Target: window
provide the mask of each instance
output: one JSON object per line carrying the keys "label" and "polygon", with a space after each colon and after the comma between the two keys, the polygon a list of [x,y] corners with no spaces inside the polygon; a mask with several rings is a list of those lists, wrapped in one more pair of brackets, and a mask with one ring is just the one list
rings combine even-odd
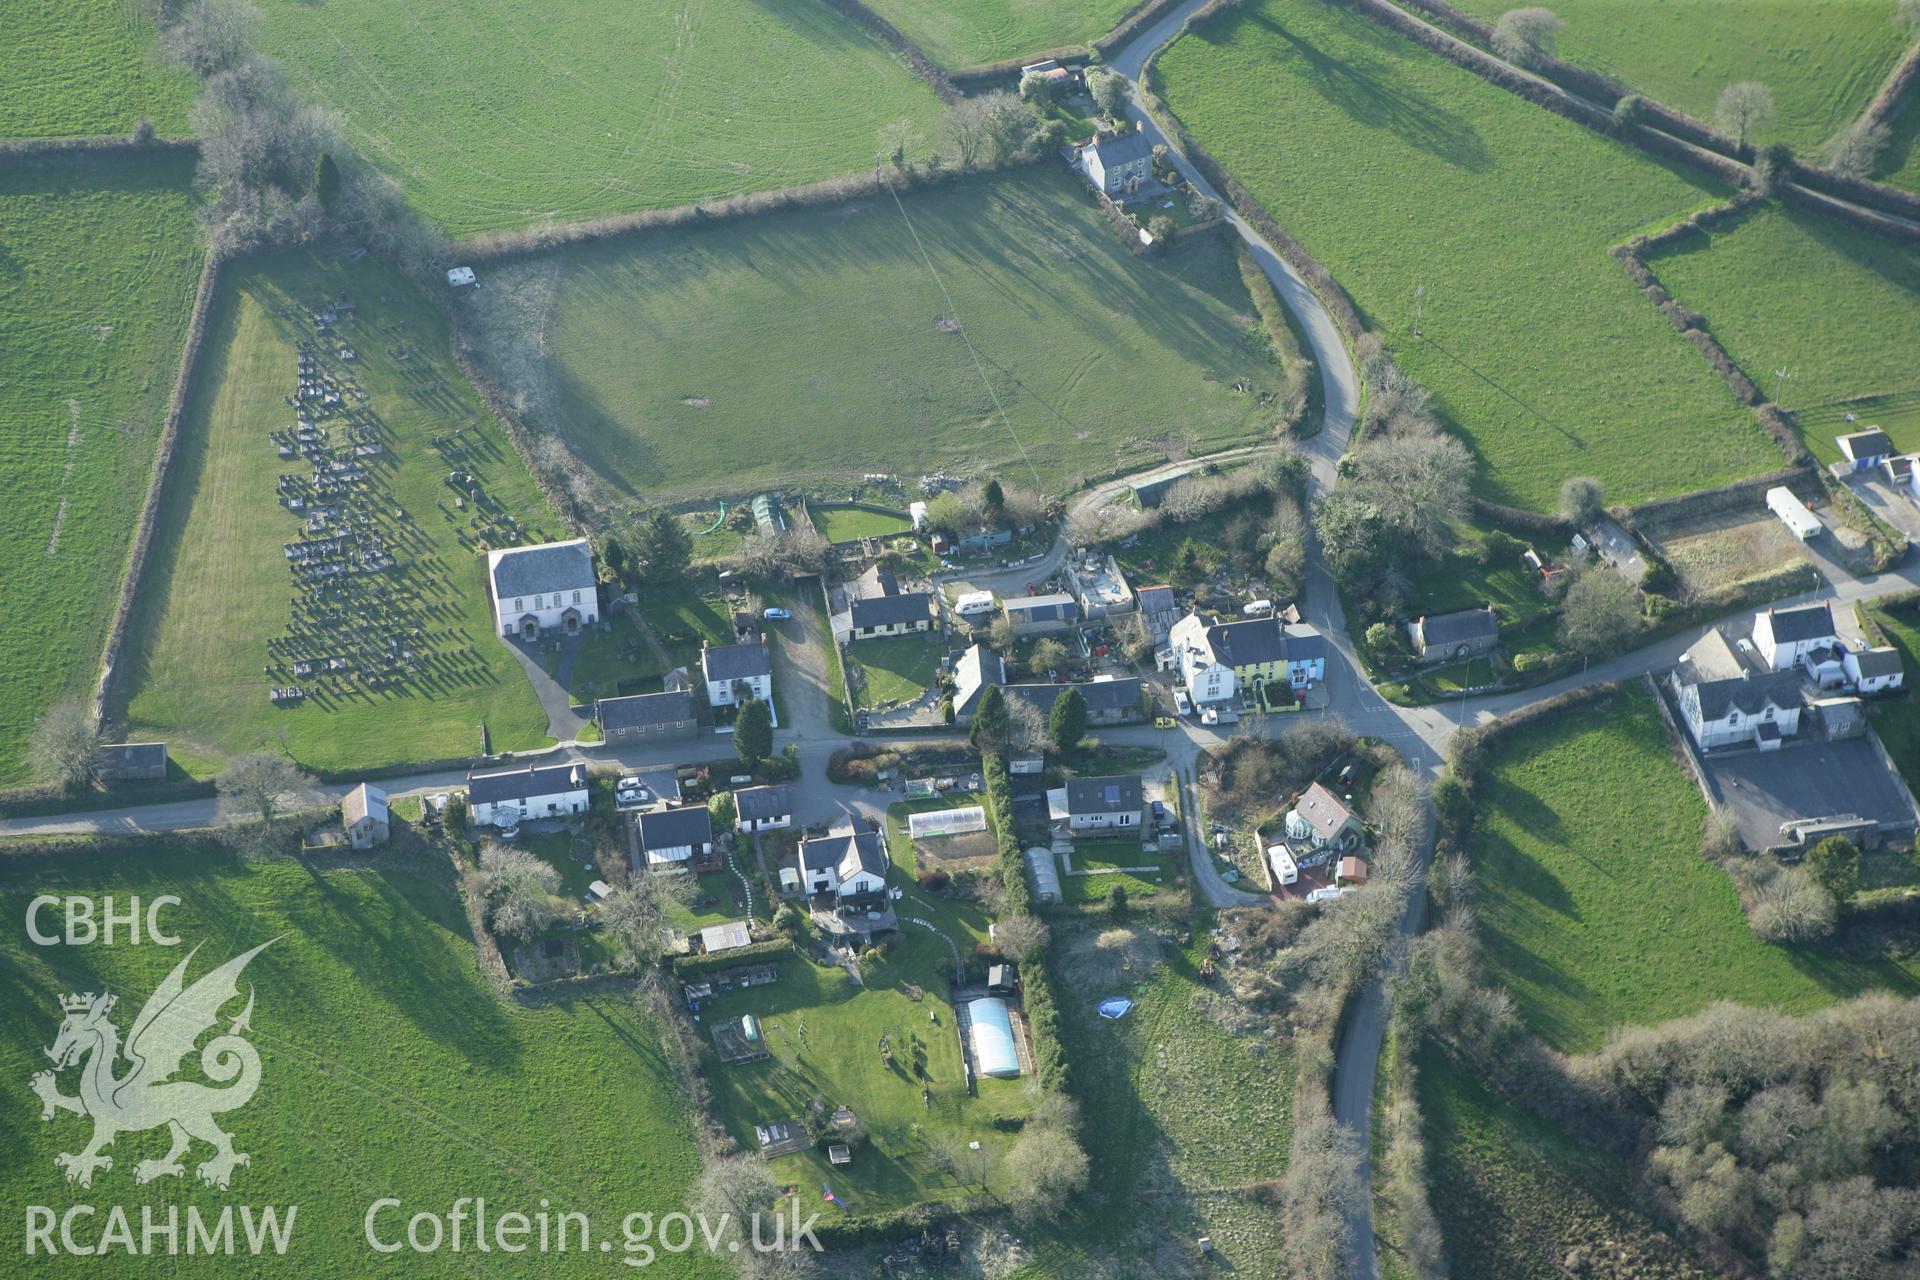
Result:
{"label": "window", "polygon": [[515,611],[521,611],[524,607],[524,598],[516,598],[515,600],[514,607]]}
{"label": "window", "polygon": [[577,590],[573,592],[572,601],[573,605],[579,605],[581,602],[581,592]]}

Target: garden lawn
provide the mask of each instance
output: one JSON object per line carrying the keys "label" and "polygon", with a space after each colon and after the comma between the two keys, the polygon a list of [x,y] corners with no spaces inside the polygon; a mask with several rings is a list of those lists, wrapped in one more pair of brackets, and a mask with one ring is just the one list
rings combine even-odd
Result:
{"label": "garden lawn", "polygon": [[10,160],[0,174],[0,477],[0,601],[6,605],[0,651],[0,785],[25,781],[25,737],[47,706],[68,693],[91,692],[127,562],[132,532],[149,485],[167,397],[175,378],[202,259],[187,157],[155,156],[115,159]]}
{"label": "garden lawn", "polygon": [[1490,978],[1511,992],[1523,1022],[1549,1043],[1566,1052],[1591,1051],[1619,1024],[1650,1024],[1690,1014],[1718,999],[1800,1013],[1875,988],[1920,995],[1919,960],[1856,963],[1816,948],[1769,947],[1749,933],[1731,880],[1697,854],[1706,806],[1679,764],[1652,697],[1634,685],[1608,705],[1564,715],[1503,737],[1475,799],[1479,816],[1469,849],[1480,883],[1479,916]]}
{"label": "garden lawn", "polygon": [[1591,1148],[1491,1092],[1470,1072],[1430,1046],[1419,1053],[1419,1098],[1425,1128],[1429,1200],[1442,1226],[1452,1273],[1491,1280],[1537,1280],[1566,1274],[1561,1265],[1573,1248],[1605,1242],[1606,1256],[1622,1268],[1614,1274],[1705,1280],[1714,1274],[1626,1196],[1634,1175],[1623,1163]]}
{"label": "garden lawn", "polygon": [[[1890,419],[1908,430],[1906,448],[1920,447],[1920,411],[1920,365],[1914,360],[1920,327],[1920,252],[1823,218],[1768,205],[1713,233],[1693,235],[1649,264],[1675,299],[1705,317],[1706,325],[1748,375],[1785,408],[1798,409],[1853,397],[1893,393]],[[1831,432],[1805,430],[1807,447],[1824,463],[1840,459]],[[1860,421],[1855,428],[1878,420],[1872,405],[1851,405]]]}
{"label": "garden lawn", "polygon": [[[1343,285],[1479,456],[1479,494],[1512,505],[1550,511],[1567,476],[1595,475],[1612,502],[1633,502],[1700,489],[1778,467],[1778,453],[1706,363],[1647,302],[1609,254],[1610,246],[1724,197],[1725,191],[1535,107],[1349,10],[1308,0],[1258,0],[1224,14],[1177,40],[1157,62],[1158,88],[1194,135]],[[1414,336],[1416,290],[1423,288],[1421,337]]]}
{"label": "garden lawn", "polygon": [[[1874,728],[1910,788],[1920,787],[1920,707],[1910,695],[1877,701],[1871,704]],[[1887,642],[1898,650],[1908,671],[1920,676],[1920,618],[1911,610],[1891,611],[1873,608],[1868,617],[1885,633]]]}
{"label": "garden lawn", "polygon": [[606,619],[611,625],[609,630],[592,629],[582,637],[571,674],[569,692],[575,704],[590,705],[597,699],[660,691],[663,673],[659,669],[650,646],[645,643],[632,614],[628,612]]}
{"label": "garden lawn", "polygon": [[[1895,0],[1666,0],[1656,5],[1640,0],[1555,0],[1551,8],[1567,24],[1557,41],[1560,58],[1598,72],[1646,96],[1710,124],[1720,91],[1733,82],[1759,81],[1771,88],[1778,119],[1752,136],[1761,143],[1786,142],[1800,155],[1815,156],[1826,141],[1861,114],[1904,51],[1904,41],[1894,24]],[[1456,0],[1463,10],[1492,24],[1513,5],[1502,0]]]}
{"label": "garden lawn", "polygon": [[5,6],[4,34],[0,36],[0,83],[11,87],[0,98],[0,138],[126,134],[144,117],[165,137],[187,133],[186,112],[195,91],[191,76],[162,62],[157,52],[154,26],[135,0],[95,0],[89,3],[64,3],[60,0],[13,0]]}
{"label": "garden lawn", "polygon": [[430,0],[399,6],[379,0],[265,0],[263,44],[313,102],[341,112],[362,151],[396,178],[418,209],[454,235],[595,217],[813,182],[872,165],[879,128],[901,119],[930,134],[939,104],[933,92],[879,42],[821,0],[580,0],[555,9],[504,8],[474,0]]}
{"label": "garden lawn", "polygon": [[874,0],[872,7],[891,22],[931,60],[951,69],[1010,59],[1075,44],[1086,45],[1114,28],[1142,0]]}
{"label": "garden lawn", "polygon": [[[1137,840],[1077,841],[1071,859],[1074,871],[1093,871],[1101,874],[1078,875],[1062,874],[1063,900],[1074,903],[1105,902],[1115,886],[1123,888],[1131,901],[1157,894],[1167,871],[1166,859],[1161,854],[1145,852]],[[1118,871],[1120,867],[1154,867],[1148,872]]]}
{"label": "garden lawn", "polygon": [[[609,1237],[619,1258],[621,1218],[638,1208],[679,1208],[698,1168],[688,1108],[659,1049],[661,1031],[618,985],[574,994],[539,1008],[497,999],[484,982],[445,861],[395,847],[381,852],[378,869],[333,869],[315,862],[239,862],[223,850],[166,840],[128,854],[63,853],[46,859],[10,860],[0,893],[10,925],[0,937],[0,1014],[10,1031],[0,1056],[9,1124],[0,1129],[0,1189],[10,1203],[65,1205],[86,1194],[66,1187],[53,1157],[81,1147],[89,1126],[71,1114],[43,1124],[28,1082],[59,1029],[61,995],[111,989],[121,1000],[112,1017],[125,1035],[146,997],[196,945],[188,981],[264,942],[239,984],[254,995],[249,1036],[263,1060],[258,1095],[219,1119],[251,1161],[224,1192],[201,1185],[191,1173],[208,1149],[195,1143],[186,1177],[137,1185],[134,1165],[166,1150],[164,1131],[123,1132],[112,1145],[113,1169],[97,1175],[91,1196],[126,1208],[139,1232],[140,1206],[194,1205],[212,1217],[231,1202],[298,1207],[284,1266],[299,1275],[363,1275],[370,1265],[363,1221],[374,1200],[397,1196],[406,1207],[377,1221],[383,1239],[404,1236],[406,1215],[426,1208],[443,1215],[459,1196],[485,1196],[491,1208],[586,1212],[596,1233],[590,1252],[542,1256],[542,1275],[608,1275],[596,1238]],[[161,916],[183,946],[33,947],[20,927],[28,899],[41,892],[151,901],[165,893],[182,899]],[[405,1254],[408,1276],[473,1276],[471,1236],[465,1253]],[[723,1261],[692,1255],[659,1257],[648,1273],[703,1280],[732,1274]],[[233,1258],[186,1257],[184,1246],[164,1269],[181,1277],[233,1275]],[[73,1260],[39,1254],[10,1261],[9,1276],[72,1276]],[[100,1276],[152,1275],[152,1261],[117,1253],[91,1269]],[[246,999],[229,1002],[221,1026],[239,1013]]]}
{"label": "garden lawn", "polygon": [[937,679],[942,647],[923,634],[862,640],[846,648],[847,658],[864,676],[863,684],[856,679],[856,695],[864,709],[881,709],[912,702],[933,685]]}
{"label": "garden lawn", "polygon": [[561,434],[585,466],[619,494],[652,504],[712,493],[739,498],[767,485],[843,484],[868,472],[988,474],[1057,491],[1089,478],[1158,462],[1175,446],[1199,453],[1270,436],[1273,412],[1231,388],[1237,378],[1277,393],[1285,381],[1260,330],[1228,245],[1209,235],[1154,259],[1134,256],[1101,215],[1084,185],[1054,165],[888,198],[570,247],[493,269],[485,287],[460,298],[486,361],[506,384],[529,395],[532,420]]}
{"label": "garden lawn", "polygon": [[657,639],[666,648],[673,667],[686,666],[691,674],[700,671],[703,642],[717,647],[735,643],[730,610],[724,601],[703,596],[692,586],[684,583],[671,586],[643,586],[639,588],[640,612]]}
{"label": "garden lawn", "polygon": [[913,527],[909,519],[855,507],[818,505],[809,507],[809,513],[816,528],[831,542],[857,541],[865,538],[884,537],[909,531]]}
{"label": "garden lawn", "polygon": [[[1029,1240],[1034,1262],[1016,1274],[1026,1280],[1074,1280],[1091,1275],[1144,1277],[1186,1273],[1182,1262],[1195,1239],[1209,1235],[1239,1280],[1270,1280],[1284,1274],[1280,1216],[1255,1187],[1283,1176],[1290,1142],[1294,1065],[1286,1039],[1229,1030],[1209,1012],[1231,1008],[1223,988],[1199,979],[1212,921],[1196,919],[1193,944],[1129,990],[1082,991],[1056,981],[1075,1097],[1087,1119],[1082,1136],[1091,1161],[1091,1190],[1060,1222],[1039,1228]],[[1125,994],[1136,1000],[1136,1008],[1118,1022],[1099,1018],[1095,1006],[1106,996]],[[1062,938],[1071,930],[1104,926],[1056,924]]]}
{"label": "garden lawn", "polygon": [[[1430,615],[1494,605],[1503,629],[1525,625],[1550,611],[1550,604],[1539,588],[1540,578],[1522,563],[1517,551],[1510,557],[1503,555],[1492,564],[1482,562],[1482,541],[1470,534],[1440,562],[1422,571],[1412,584],[1414,600],[1407,611],[1413,615]],[[1548,545],[1544,552],[1551,558],[1558,548]]]}
{"label": "garden lawn", "polygon": [[[487,416],[452,364],[443,317],[399,273],[369,257],[353,264],[291,252],[228,267],[183,427],[129,652],[130,696],[125,716],[136,733],[180,742],[209,758],[282,743],[301,764],[320,771],[362,770],[478,754],[484,722],[496,753],[546,744],[546,717],[513,654],[494,634],[481,549],[466,527],[474,509],[456,511],[446,462],[428,442],[461,427],[474,448],[460,465],[481,480],[487,494],[524,522],[531,542],[562,533],[497,423]],[[294,582],[281,548],[301,527],[275,495],[280,472],[310,472],[308,463],[279,459],[266,434],[291,423],[299,330],[281,311],[345,295],[357,301],[359,313],[345,333],[358,348],[357,375],[370,396],[364,405],[381,418],[385,451],[375,462],[370,492],[407,515],[387,528],[399,564],[386,577],[425,614],[427,666],[385,692],[319,697],[283,710],[269,703],[266,640],[286,633]],[[385,350],[398,339],[412,354],[402,363]]]}

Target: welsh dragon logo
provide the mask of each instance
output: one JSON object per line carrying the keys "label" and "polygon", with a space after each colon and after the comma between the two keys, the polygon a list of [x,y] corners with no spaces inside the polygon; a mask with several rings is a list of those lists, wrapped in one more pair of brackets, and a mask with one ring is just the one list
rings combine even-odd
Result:
{"label": "welsh dragon logo", "polygon": [[[118,1028],[108,1016],[118,1000],[110,994],[72,994],[60,999],[65,1017],[54,1045],[44,1051],[56,1066],[33,1076],[31,1086],[43,1101],[42,1119],[50,1122],[61,1109],[94,1120],[93,1139],[79,1152],[54,1157],[69,1182],[88,1188],[96,1171],[111,1171],[113,1160],[102,1152],[117,1135],[168,1126],[173,1145],[162,1159],[141,1159],[135,1170],[136,1183],[185,1174],[182,1159],[195,1139],[214,1148],[212,1156],[195,1169],[202,1181],[225,1190],[236,1166],[251,1164],[249,1155],[235,1151],[231,1137],[215,1123],[214,1116],[243,1107],[257,1092],[262,1067],[258,1053],[246,1037],[254,1004],[251,986],[244,1010],[200,1050],[200,1069],[217,1087],[190,1080],[172,1080],[199,1039],[217,1023],[221,1008],[239,996],[238,979],[245,966],[272,941],[249,950],[185,987],[184,975],[198,947],[179,963],[142,1007],[122,1051]],[[78,1097],[61,1094],[56,1074],[81,1063]]]}

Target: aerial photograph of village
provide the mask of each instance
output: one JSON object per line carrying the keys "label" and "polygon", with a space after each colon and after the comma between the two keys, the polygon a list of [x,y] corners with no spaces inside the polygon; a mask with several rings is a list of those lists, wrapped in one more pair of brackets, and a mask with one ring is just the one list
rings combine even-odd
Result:
{"label": "aerial photograph of village", "polygon": [[1920,1280],[1920,99],[1920,0],[148,0],[0,0],[0,1277],[667,1277],[671,1280]]}

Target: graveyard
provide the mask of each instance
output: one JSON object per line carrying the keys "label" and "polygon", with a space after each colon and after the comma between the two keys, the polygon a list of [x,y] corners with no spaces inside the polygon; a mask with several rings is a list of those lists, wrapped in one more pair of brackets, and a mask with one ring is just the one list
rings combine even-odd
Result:
{"label": "graveyard", "polygon": [[485,414],[452,365],[442,322],[420,293],[387,266],[288,253],[236,269],[217,308],[210,345],[214,365],[191,404],[155,550],[154,583],[138,617],[134,686],[125,713],[135,731],[178,740],[176,756],[206,767],[235,752],[281,739],[299,762],[322,772],[476,754],[485,746],[504,751],[546,742],[544,717],[515,659],[493,636],[480,559],[488,548],[536,540],[559,531],[497,422]]}

